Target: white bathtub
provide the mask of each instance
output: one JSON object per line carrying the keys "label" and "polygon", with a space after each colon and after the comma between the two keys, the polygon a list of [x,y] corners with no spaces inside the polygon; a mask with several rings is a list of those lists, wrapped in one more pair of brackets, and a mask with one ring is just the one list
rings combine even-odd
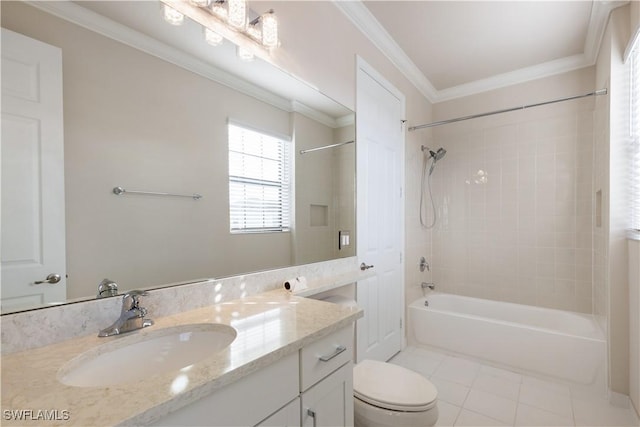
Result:
{"label": "white bathtub", "polygon": [[[420,344],[433,346],[522,370],[583,384],[601,383],[604,375],[606,345],[604,337],[593,316],[570,312],[440,293],[430,293],[427,297],[416,300],[409,307],[409,318],[416,341]],[[425,300],[430,304],[426,307]]]}

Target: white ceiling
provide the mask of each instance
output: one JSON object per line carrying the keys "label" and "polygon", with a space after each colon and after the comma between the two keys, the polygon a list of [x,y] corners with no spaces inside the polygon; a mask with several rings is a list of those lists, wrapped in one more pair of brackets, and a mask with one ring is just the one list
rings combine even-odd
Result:
{"label": "white ceiling", "polygon": [[362,0],[335,3],[371,41],[378,46],[430,101],[439,102],[593,65],[595,61],[610,10],[628,3],[619,1],[377,1]]}

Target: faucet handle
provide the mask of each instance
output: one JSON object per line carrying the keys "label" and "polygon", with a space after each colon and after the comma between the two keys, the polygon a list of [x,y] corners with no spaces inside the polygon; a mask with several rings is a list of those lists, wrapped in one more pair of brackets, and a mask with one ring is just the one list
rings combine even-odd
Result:
{"label": "faucet handle", "polygon": [[123,306],[122,311],[128,311],[132,309],[139,309],[139,297],[148,295],[148,291],[133,290],[126,293],[123,297]]}

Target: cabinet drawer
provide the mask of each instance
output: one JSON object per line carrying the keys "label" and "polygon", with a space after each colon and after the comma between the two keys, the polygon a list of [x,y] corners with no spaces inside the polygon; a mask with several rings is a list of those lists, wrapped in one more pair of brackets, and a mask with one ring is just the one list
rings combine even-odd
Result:
{"label": "cabinet drawer", "polygon": [[301,391],[304,391],[345,364],[352,360],[353,354],[353,324],[327,336],[301,349],[300,354],[300,364],[301,374],[300,378],[301,386]]}

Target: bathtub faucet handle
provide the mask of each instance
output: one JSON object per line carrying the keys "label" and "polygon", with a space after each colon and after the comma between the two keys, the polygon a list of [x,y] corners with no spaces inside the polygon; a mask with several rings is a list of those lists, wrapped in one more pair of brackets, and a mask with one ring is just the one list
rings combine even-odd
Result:
{"label": "bathtub faucet handle", "polygon": [[424,272],[425,270],[430,271],[430,266],[428,262],[426,261],[425,257],[421,257],[420,260],[419,266],[420,270],[420,272]]}

